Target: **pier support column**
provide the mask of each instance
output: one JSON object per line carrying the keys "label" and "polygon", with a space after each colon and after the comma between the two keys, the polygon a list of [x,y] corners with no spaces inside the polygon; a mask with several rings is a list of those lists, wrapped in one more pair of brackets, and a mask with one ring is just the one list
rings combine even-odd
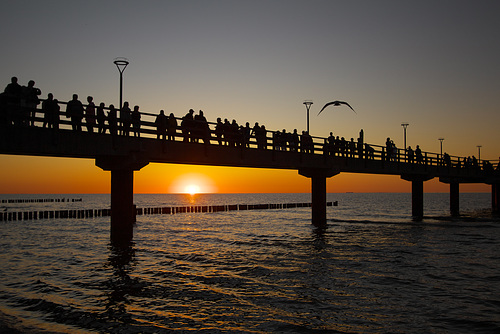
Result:
{"label": "pier support column", "polygon": [[326,227],[326,179],[333,176],[339,174],[339,170],[316,168],[306,168],[299,170],[299,174],[303,176],[311,178],[312,211],[312,224],[317,227]]}
{"label": "pier support column", "polygon": [[500,184],[494,183],[490,186],[492,186],[492,192],[491,190],[492,196],[492,212],[496,214],[500,213]]}
{"label": "pier support column", "polygon": [[146,161],[142,161],[134,157],[101,157],[96,159],[96,165],[106,171],[111,171],[111,218],[110,237],[112,242],[118,244],[129,243],[133,238],[133,228],[135,220],[135,213],[133,201],[133,175],[134,171],[139,170],[149,163]]}
{"label": "pier support column", "polygon": [[419,179],[411,180],[412,184],[412,216],[418,219],[422,219],[423,217],[423,180]]}
{"label": "pier support column", "polygon": [[457,182],[453,182],[451,183],[450,184],[450,212],[452,216],[459,216],[460,212],[459,207],[459,183]]}
{"label": "pier support column", "polygon": [[414,219],[421,220],[423,217],[423,182],[432,179],[433,177],[426,175],[421,175],[405,174],[400,177],[407,181],[412,181],[412,215]]}

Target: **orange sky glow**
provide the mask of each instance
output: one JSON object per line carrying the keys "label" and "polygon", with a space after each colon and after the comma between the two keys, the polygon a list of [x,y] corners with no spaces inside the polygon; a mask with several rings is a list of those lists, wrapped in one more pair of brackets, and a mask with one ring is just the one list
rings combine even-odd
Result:
{"label": "orange sky glow", "polygon": [[[297,171],[287,170],[259,169],[151,163],[139,171],[134,172],[134,193],[188,193],[188,186],[197,186],[200,193],[310,193],[311,184],[309,179],[299,175]],[[110,172],[96,167],[93,160],[15,156],[4,156],[0,167],[1,183],[1,193],[9,194],[22,193],[110,193]],[[331,193],[356,192],[411,192],[411,183],[403,180],[396,176],[342,173],[327,180],[327,191]],[[440,182],[436,178],[424,183],[424,192],[449,192],[449,186]],[[461,192],[490,192],[490,186],[483,184],[460,184]]]}

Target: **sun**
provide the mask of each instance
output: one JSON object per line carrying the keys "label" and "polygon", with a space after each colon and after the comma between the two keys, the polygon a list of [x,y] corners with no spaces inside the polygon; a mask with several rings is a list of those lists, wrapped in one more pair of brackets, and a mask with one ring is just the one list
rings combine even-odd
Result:
{"label": "sun", "polygon": [[185,187],[184,192],[188,194],[193,195],[200,193],[201,188],[197,185],[191,184]]}
{"label": "sun", "polygon": [[177,176],[172,182],[169,188],[171,193],[185,194],[189,194],[193,195],[196,194],[215,193],[217,189],[212,179],[205,175],[201,173],[184,173],[184,174]]}

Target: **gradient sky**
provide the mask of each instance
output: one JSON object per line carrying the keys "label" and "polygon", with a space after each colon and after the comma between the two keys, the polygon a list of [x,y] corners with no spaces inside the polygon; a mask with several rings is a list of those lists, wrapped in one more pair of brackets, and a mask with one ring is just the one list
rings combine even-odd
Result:
{"label": "gradient sky", "polygon": [[[303,100],[312,99],[310,126],[312,135],[326,137],[330,131],[350,139],[363,127],[366,142],[383,145],[390,136],[400,148],[403,144],[402,122],[408,122],[407,143],[413,147],[419,144],[424,151],[440,152],[438,137],[444,137],[443,149],[450,154],[462,156],[478,155],[477,145],[482,145],[480,158],[497,160],[500,153],[500,102],[500,2],[495,0],[341,1],[294,0],[204,1],[19,1],[3,0],[0,15],[0,28],[3,42],[0,73],[5,85],[16,75],[23,86],[33,78],[45,97],[51,91],[58,100],[69,100],[74,93],[93,96],[96,103],[119,104],[119,75],[112,59],[125,56],[131,62],[124,74],[124,99],[148,112],[157,113],[161,109],[181,117],[191,108],[204,111],[210,122],[218,117],[265,124],[267,129],[306,129],[306,114]],[[280,171],[151,164],[135,174],[135,193],[178,192],[181,180],[191,174],[207,191],[230,192],[309,192],[310,181],[293,171]],[[96,168],[92,160],[0,156],[0,193],[109,193],[109,173]],[[328,180],[328,192],[361,191],[411,191],[411,183],[389,176],[343,174]],[[332,108],[316,116],[322,105],[336,99],[347,101],[356,109],[357,115],[345,107]],[[448,186],[435,181],[426,182],[425,191],[448,191]],[[461,191],[489,191],[489,186],[464,186]]]}

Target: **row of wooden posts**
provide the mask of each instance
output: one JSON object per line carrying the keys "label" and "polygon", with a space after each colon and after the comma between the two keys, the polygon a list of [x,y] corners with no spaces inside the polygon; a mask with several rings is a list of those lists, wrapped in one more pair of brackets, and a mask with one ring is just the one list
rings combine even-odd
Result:
{"label": "row of wooden posts", "polygon": [[[230,211],[281,209],[311,207],[311,203],[280,203],[276,204],[243,204],[223,205],[201,206],[185,206],[163,207],[158,207],[136,208],[136,215],[170,214],[189,213],[206,213]],[[34,220],[43,219],[69,219],[74,218],[79,219],[111,216],[111,209],[88,209],[78,210],[55,210],[35,211],[13,212],[0,212],[0,221]],[[338,206],[338,201],[325,203],[328,206]]]}
{"label": "row of wooden posts", "polygon": [[41,199],[3,199],[2,198],[1,203],[15,204],[20,203],[43,203],[64,202],[82,202],[82,198],[43,198]]}

